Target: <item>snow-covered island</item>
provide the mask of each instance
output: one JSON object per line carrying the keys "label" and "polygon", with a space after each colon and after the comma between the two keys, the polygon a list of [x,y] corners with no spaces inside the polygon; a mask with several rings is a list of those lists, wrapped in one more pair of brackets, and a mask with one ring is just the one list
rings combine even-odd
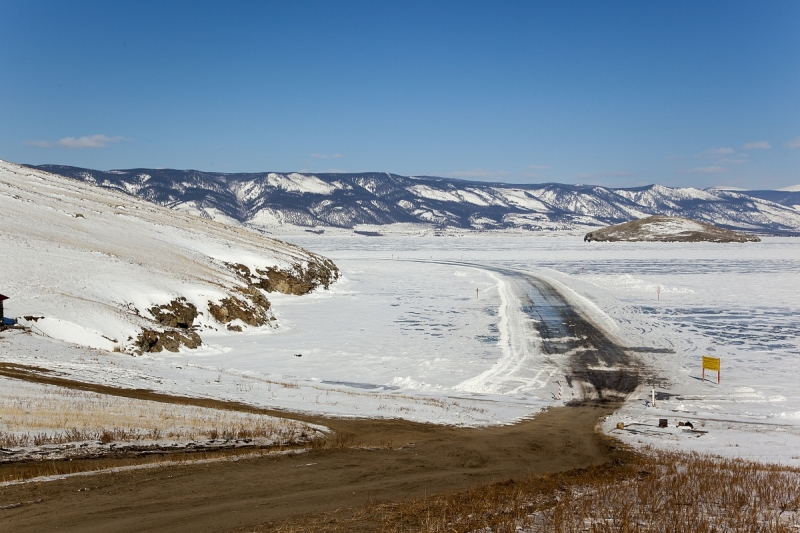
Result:
{"label": "snow-covered island", "polygon": [[631,242],[639,241],[660,242],[760,242],[760,238],[756,236],[731,230],[703,222],[681,217],[656,215],[591,231],[585,235],[584,241],[590,242],[595,241],[616,242],[620,241]]}

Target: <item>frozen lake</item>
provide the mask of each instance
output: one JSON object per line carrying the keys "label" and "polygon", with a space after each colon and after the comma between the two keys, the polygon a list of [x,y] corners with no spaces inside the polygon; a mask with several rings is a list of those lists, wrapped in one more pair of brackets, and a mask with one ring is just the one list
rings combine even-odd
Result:
{"label": "frozen lake", "polygon": [[[199,350],[153,354],[136,358],[124,355],[90,356],[77,348],[44,349],[38,345],[15,351],[14,362],[42,365],[41,350],[50,352],[48,365],[85,379],[127,386],[142,386],[168,392],[234,399],[260,405],[341,416],[397,416],[415,420],[464,425],[507,423],[576,397],[567,386],[560,401],[556,397],[565,372],[561,359],[545,354],[518,280],[502,273],[503,269],[543,276],[557,284],[581,312],[622,346],[634,347],[661,399],[655,407],[649,405],[650,389],[644,386],[632,394],[620,414],[606,422],[608,432],[619,419],[636,431],[612,431],[633,444],[642,443],[800,463],[800,404],[795,369],[800,357],[799,328],[800,240],[768,237],[761,243],[735,244],[673,243],[584,243],[581,235],[481,235],[438,237],[378,237],[295,234],[283,238],[335,260],[344,277],[329,290],[302,297],[270,294],[279,328],[230,333],[222,329],[202,334],[206,345]],[[704,354],[722,357],[722,382],[700,380],[700,359]],[[654,427],[658,418],[687,421],[709,433],[689,434],[672,427],[660,432]]]}

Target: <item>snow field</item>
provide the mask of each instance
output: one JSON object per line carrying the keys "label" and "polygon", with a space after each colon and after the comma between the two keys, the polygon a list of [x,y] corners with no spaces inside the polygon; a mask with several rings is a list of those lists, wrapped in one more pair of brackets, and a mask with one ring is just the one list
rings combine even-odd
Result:
{"label": "snow field", "polygon": [[209,365],[202,355],[187,351],[177,354],[150,354],[138,357],[86,348],[39,336],[14,333],[0,338],[4,362],[47,368],[63,377],[96,384],[127,388],[141,388],[169,394],[234,401],[265,408],[342,417],[365,417],[402,418],[416,421],[469,426],[507,422],[530,416],[541,409],[542,404],[524,399],[495,396],[450,395],[431,391],[412,378],[398,379],[399,385],[372,386],[341,380],[331,381],[309,376],[270,373],[268,367],[260,371],[242,370],[231,364],[237,359],[234,349],[222,347],[229,356],[228,365]]}

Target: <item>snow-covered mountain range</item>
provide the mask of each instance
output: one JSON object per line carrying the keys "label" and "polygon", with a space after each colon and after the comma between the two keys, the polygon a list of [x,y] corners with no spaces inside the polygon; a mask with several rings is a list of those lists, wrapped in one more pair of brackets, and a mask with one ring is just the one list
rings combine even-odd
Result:
{"label": "snow-covered mountain range", "polygon": [[102,171],[58,165],[42,165],[35,168],[134,195],[155,203],[217,220],[234,221],[260,227],[288,224],[299,226],[353,228],[360,225],[380,225],[408,223],[454,228],[551,230],[610,225],[657,214],[684,217],[705,221],[728,228],[768,234],[800,234],[800,191],[740,191],[687,188],[672,188],[656,185],[634,188],[609,188],[589,185],[488,183],[426,176],[407,177],[388,173],[280,173],[276,172],[231,174],[169,169],[137,169]]}

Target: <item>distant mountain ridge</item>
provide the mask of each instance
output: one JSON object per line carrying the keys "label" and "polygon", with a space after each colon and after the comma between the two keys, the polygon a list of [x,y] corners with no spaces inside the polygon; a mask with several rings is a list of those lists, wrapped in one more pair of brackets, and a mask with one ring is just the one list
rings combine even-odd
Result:
{"label": "distant mountain ridge", "polygon": [[726,228],[776,235],[800,235],[800,202],[800,192],[705,190],[690,188],[672,188],[656,185],[634,188],[609,188],[589,185],[488,183],[427,176],[408,177],[387,173],[240,173],[232,174],[170,169],[137,169],[102,171],[59,165],[41,165],[31,167],[127,193],[155,203],[213,219],[222,219],[263,227],[285,224],[310,227],[320,226],[351,228],[361,225],[408,223],[481,230],[492,229],[558,230],[615,224],[652,215],[680,216],[709,222]]}

